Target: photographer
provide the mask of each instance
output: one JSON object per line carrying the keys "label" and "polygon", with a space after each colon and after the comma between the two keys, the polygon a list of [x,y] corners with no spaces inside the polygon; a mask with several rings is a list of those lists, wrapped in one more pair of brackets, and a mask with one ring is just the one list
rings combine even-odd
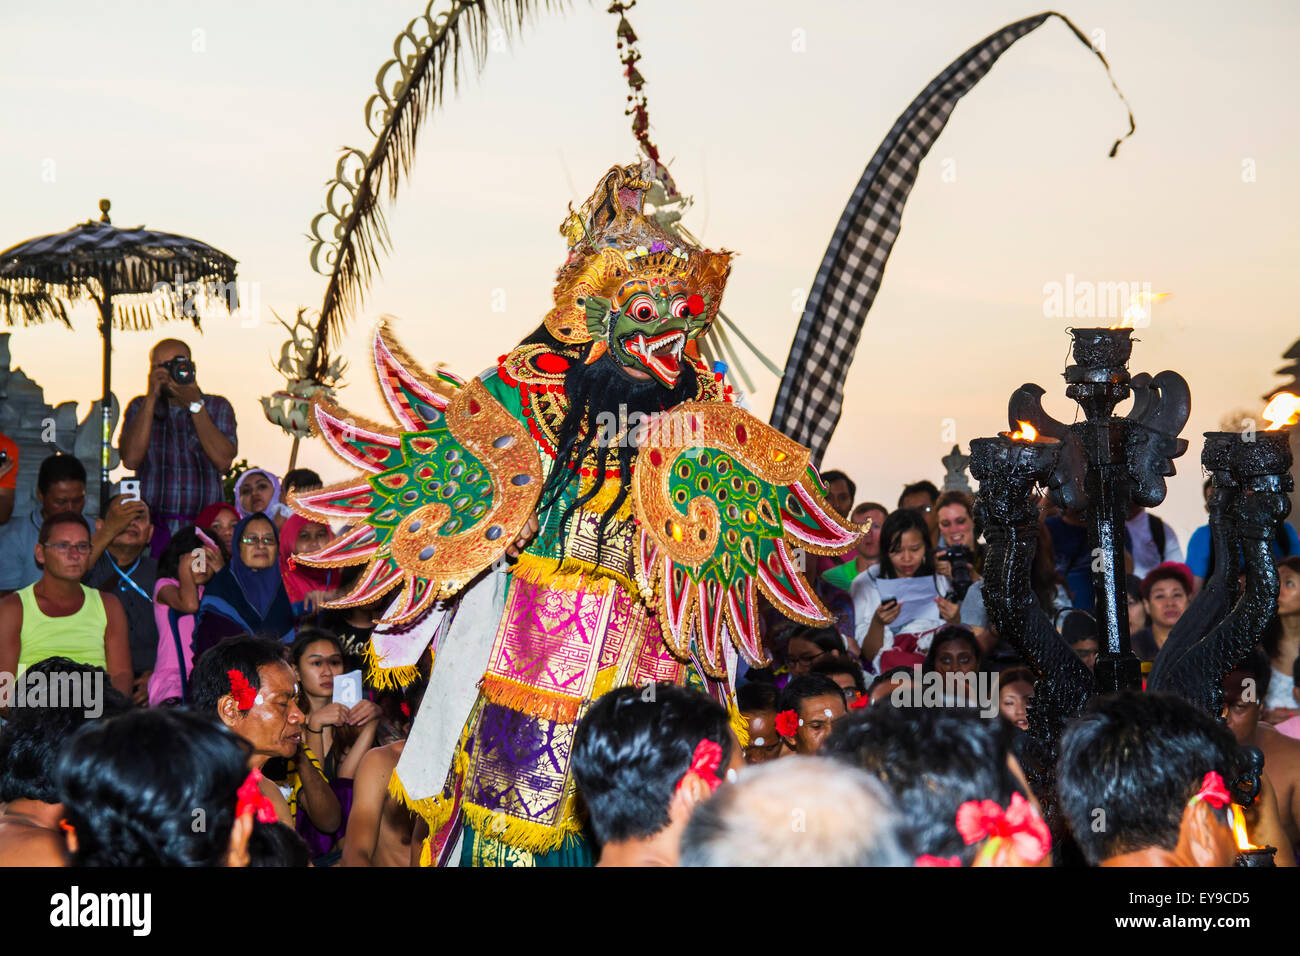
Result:
{"label": "photographer", "polygon": [[203,506],[222,499],[221,474],[230,467],[236,452],[236,421],[230,402],[224,397],[202,393],[189,347],[179,340],[166,339],[156,344],[151,352],[147,394],[133,398],[126,409],[120,440],[122,465],[136,472],[141,484],[141,496],[153,512],[155,530],[151,551],[155,558],[166,545],[174,528],[192,523]]}
{"label": "photographer", "polygon": [[980,568],[984,552],[977,539],[974,517],[974,502],[970,494],[957,490],[948,490],[937,499],[935,507],[940,535],[940,549],[936,551],[935,570],[950,580],[952,585],[950,593],[938,601],[942,618],[952,624],[960,623],[970,627],[986,652],[992,649],[992,639],[983,602]]}

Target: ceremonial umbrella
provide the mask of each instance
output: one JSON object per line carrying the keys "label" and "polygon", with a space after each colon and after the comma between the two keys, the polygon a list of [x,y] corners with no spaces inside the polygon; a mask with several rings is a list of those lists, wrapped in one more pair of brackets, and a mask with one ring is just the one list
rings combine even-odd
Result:
{"label": "ceremonial umbrella", "polygon": [[[67,302],[87,298],[98,305],[103,348],[100,512],[107,506],[111,444],[111,339],[114,326],[124,330],[152,329],[154,320],[188,319],[200,327],[200,304],[215,303],[229,311],[236,308],[236,260],[211,246],[184,236],[138,228],[122,229],[111,225],[109,200],[100,200],[101,219],[84,222],[62,233],[29,239],[0,253],[0,313],[12,327],[19,318],[25,326],[58,319],[70,328]],[[125,304],[114,300],[130,296]]]}

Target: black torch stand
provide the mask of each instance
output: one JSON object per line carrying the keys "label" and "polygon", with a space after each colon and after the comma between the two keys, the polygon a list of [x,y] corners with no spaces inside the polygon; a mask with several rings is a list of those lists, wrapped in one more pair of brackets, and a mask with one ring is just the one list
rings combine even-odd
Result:
{"label": "black torch stand", "polygon": [[1125,582],[1124,535],[1130,497],[1128,460],[1126,451],[1128,419],[1114,417],[1115,406],[1130,394],[1127,364],[1132,350],[1131,329],[1072,329],[1074,364],[1066,368],[1067,396],[1079,402],[1087,419],[1071,427],[1079,437],[1087,465],[1084,475],[1089,548],[1092,555],[1092,578],[1095,614],[1102,644],[1094,669],[1097,691],[1103,694],[1142,687],[1141,664],[1130,648]]}

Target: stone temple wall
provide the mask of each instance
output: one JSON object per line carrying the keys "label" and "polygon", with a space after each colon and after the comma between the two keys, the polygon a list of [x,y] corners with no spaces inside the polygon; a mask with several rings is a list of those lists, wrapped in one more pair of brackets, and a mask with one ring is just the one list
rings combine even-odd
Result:
{"label": "stone temple wall", "polygon": [[[11,368],[10,333],[2,333],[0,337],[0,431],[19,446],[20,459],[14,511],[15,515],[25,513],[35,506],[35,487],[40,464],[48,455],[59,452],[76,455],[87,468],[87,512],[98,512],[100,457],[100,401],[93,402],[87,414],[78,422],[76,401],[68,401],[53,407],[45,402],[43,389],[19,369]],[[112,428],[116,430],[120,410],[116,396],[112,396],[111,418]],[[110,467],[116,467],[119,460],[117,448],[111,448]]]}

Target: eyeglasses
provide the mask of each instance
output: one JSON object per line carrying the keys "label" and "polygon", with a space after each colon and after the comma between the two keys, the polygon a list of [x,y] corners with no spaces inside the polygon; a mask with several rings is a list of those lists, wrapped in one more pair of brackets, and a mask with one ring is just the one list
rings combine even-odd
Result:
{"label": "eyeglasses", "polygon": [[811,655],[802,655],[789,658],[790,664],[810,664],[814,663],[831,652],[824,651],[819,653]]}
{"label": "eyeglasses", "polygon": [[272,547],[276,545],[276,537],[268,535],[267,536],[257,537],[243,536],[240,540],[241,544],[252,546],[260,544],[264,546]]}
{"label": "eyeglasses", "polygon": [[81,542],[75,543],[64,541],[46,544],[44,547],[53,549],[65,555],[70,551],[82,555],[88,555],[91,550],[91,546],[89,542]]}

